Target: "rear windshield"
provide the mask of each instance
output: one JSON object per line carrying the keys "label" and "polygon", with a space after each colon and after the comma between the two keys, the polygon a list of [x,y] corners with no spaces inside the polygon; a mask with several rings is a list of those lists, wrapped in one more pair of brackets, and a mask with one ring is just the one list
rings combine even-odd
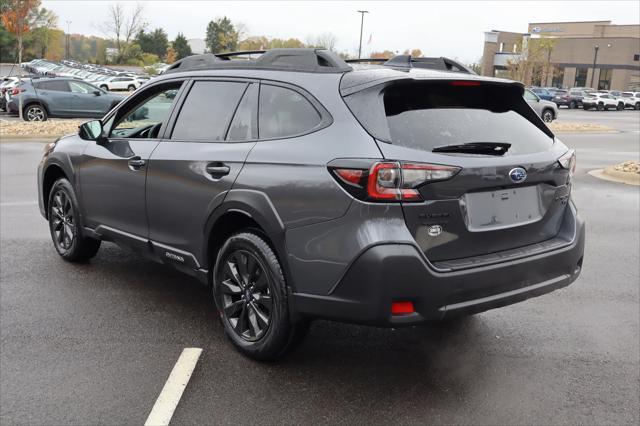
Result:
{"label": "rear windshield", "polygon": [[[484,142],[495,143],[507,143],[511,145],[506,155],[513,155],[544,151],[550,148],[553,143],[552,134],[540,120],[522,97],[521,89],[502,85],[456,86],[449,82],[413,82],[401,84],[394,84],[378,91],[377,96],[357,100],[359,93],[344,98],[363,126],[378,139],[396,145],[428,151],[448,145]],[[377,119],[371,108],[382,108],[382,116]]]}

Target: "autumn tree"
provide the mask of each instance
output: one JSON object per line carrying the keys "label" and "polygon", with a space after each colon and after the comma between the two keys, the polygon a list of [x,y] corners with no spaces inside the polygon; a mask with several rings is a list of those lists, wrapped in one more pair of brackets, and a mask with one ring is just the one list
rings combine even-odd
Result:
{"label": "autumn tree", "polygon": [[[19,65],[22,61],[23,47],[23,41],[24,37],[31,29],[37,15],[38,9],[40,5],[40,0],[3,0],[0,4],[1,19],[4,27],[11,33],[14,34],[17,40],[18,60]],[[22,95],[19,99],[19,115],[22,120],[23,110],[22,105],[23,99]]]}
{"label": "autumn tree", "polygon": [[551,54],[557,42],[554,38],[541,37],[534,39],[526,39],[522,42],[518,43],[516,50],[523,53],[519,55],[515,55],[507,62],[507,70],[509,78],[527,84],[535,83],[545,85],[548,77],[552,72],[552,67],[550,61]]}
{"label": "autumn tree", "polygon": [[210,53],[219,53],[233,51],[237,48],[239,36],[230,19],[225,16],[214,21],[210,21],[207,27],[205,41],[207,48]]}
{"label": "autumn tree", "polygon": [[387,50],[385,50],[381,52],[373,52],[370,54],[370,58],[379,59],[389,59],[395,56],[394,52]]}
{"label": "autumn tree", "polygon": [[165,58],[165,62],[168,64],[172,64],[177,61],[177,56],[176,52],[172,46],[169,46],[166,51]]}
{"label": "autumn tree", "polygon": [[410,55],[413,57],[422,57],[423,55],[421,49],[417,48],[415,49],[408,50],[410,49],[405,50],[403,54],[406,55]]}

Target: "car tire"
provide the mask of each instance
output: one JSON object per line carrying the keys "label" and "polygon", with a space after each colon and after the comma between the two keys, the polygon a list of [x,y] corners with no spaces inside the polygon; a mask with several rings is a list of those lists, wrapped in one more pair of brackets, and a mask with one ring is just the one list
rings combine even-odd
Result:
{"label": "car tire", "polygon": [[50,233],[56,250],[63,259],[70,262],[84,262],[95,256],[100,248],[101,241],[84,235],[84,230],[82,225],[76,196],[72,186],[66,178],[60,178],[54,182],[48,197],[48,216]]}
{"label": "car tire", "polygon": [[136,89],[137,88],[133,85],[129,85],[127,88],[128,91],[131,92],[135,91]]}
{"label": "car tire", "polygon": [[621,104],[619,103],[616,108],[617,111],[625,110],[623,109],[625,108],[624,104]]}
{"label": "car tire", "polygon": [[244,355],[255,360],[266,361],[274,360],[282,356],[302,340],[309,326],[307,321],[292,322],[289,315],[287,286],[279,261],[271,248],[260,235],[252,229],[235,234],[228,238],[219,252],[213,274],[213,295],[225,333],[234,346]]}
{"label": "car tire", "polygon": [[640,102],[636,102],[635,105],[635,110],[640,110]]}
{"label": "car tire", "polygon": [[576,109],[577,107],[577,103],[575,101],[571,101],[569,105],[569,109]]}
{"label": "car tire", "polygon": [[106,91],[109,91],[109,89],[107,85],[101,85],[98,87]]}
{"label": "car tire", "polygon": [[42,105],[38,104],[27,105],[24,109],[23,114],[23,120],[31,122],[45,121],[49,118],[46,110]]}
{"label": "car tire", "polygon": [[598,111],[602,111],[606,109],[605,108],[603,104],[601,103],[597,104],[597,107],[596,107]]}
{"label": "car tire", "polygon": [[552,110],[550,109],[544,109],[542,113],[542,119],[545,123],[549,123],[553,121],[554,117],[554,114]]}

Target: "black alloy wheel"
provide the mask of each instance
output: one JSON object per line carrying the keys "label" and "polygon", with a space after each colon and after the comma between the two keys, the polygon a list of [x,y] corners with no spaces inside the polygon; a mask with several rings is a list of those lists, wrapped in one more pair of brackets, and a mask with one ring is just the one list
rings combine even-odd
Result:
{"label": "black alloy wheel", "polygon": [[553,121],[554,117],[554,115],[552,111],[550,110],[545,110],[542,115],[542,118],[544,122],[549,123]]}
{"label": "black alloy wheel", "polygon": [[50,223],[51,231],[54,243],[58,252],[63,253],[69,251],[72,247],[76,237],[75,214],[72,203],[70,198],[63,189],[59,189],[54,195],[50,213],[51,217]]}
{"label": "black alloy wheel", "polygon": [[239,337],[249,342],[254,342],[263,337],[270,325],[273,306],[269,278],[260,260],[251,252],[244,250],[236,250],[229,255],[224,263],[220,287],[222,311],[224,318]]}

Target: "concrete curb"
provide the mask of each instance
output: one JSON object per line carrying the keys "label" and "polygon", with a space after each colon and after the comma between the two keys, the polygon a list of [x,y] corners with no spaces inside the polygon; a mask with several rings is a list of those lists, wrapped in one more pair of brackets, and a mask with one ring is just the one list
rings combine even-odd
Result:
{"label": "concrete curb", "polygon": [[621,183],[634,186],[640,186],[640,175],[632,173],[622,172],[614,170],[612,166],[609,168],[592,170],[587,173],[592,176],[604,180],[614,182]]}

